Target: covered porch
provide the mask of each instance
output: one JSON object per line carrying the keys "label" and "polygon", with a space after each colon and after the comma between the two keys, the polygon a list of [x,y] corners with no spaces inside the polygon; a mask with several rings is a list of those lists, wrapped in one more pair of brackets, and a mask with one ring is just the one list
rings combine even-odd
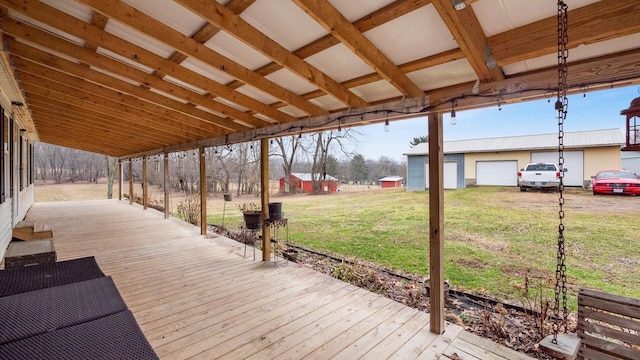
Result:
{"label": "covered porch", "polygon": [[56,203],[35,203],[26,218],[51,223],[56,230],[55,245],[59,261],[94,255],[105,275],[112,276],[123,298],[134,314],[141,328],[159,357],[169,359],[197,358],[316,359],[338,358],[397,359],[415,358],[424,359],[529,359],[525,356],[469,333],[457,325],[446,323],[443,334],[431,333],[429,315],[294,263],[280,261],[277,267],[271,262],[254,261],[250,252],[244,257],[244,245],[226,238],[213,235],[201,236],[199,228],[175,218],[165,219],[162,214],[153,210],[144,211],[128,202],[96,200],[92,201]]}

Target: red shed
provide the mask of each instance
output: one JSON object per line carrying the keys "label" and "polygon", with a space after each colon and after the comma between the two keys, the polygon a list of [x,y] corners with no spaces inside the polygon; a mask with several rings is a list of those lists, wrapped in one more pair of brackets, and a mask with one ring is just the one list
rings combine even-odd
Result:
{"label": "red shed", "polygon": [[380,179],[379,180],[379,185],[383,188],[399,188],[404,186],[403,183],[404,178],[397,176],[388,176]]}
{"label": "red shed", "polygon": [[[312,193],[312,178],[310,173],[291,173],[290,187],[297,189],[301,192],[308,193]],[[336,192],[338,187],[338,179],[332,176],[327,175],[325,179],[322,183],[322,190],[325,192]],[[279,184],[279,188],[281,192],[285,192],[285,181],[284,177],[280,179]]]}

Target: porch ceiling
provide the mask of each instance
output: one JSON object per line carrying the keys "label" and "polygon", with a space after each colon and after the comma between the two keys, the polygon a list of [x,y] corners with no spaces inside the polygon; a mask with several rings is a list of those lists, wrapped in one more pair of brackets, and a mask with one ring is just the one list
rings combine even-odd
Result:
{"label": "porch ceiling", "polygon": [[[235,0],[225,1],[185,0],[0,0],[1,25],[4,38],[0,83],[15,106],[20,124],[37,140],[121,157],[184,149],[204,145],[217,145],[347,125],[355,125],[407,117],[399,112],[426,112],[450,109],[455,98],[458,108],[480,107],[552,95],[556,76],[556,0],[465,0],[466,8],[456,11],[451,0]],[[572,91],[586,91],[640,83],[640,3],[635,0],[569,0],[569,84]]]}

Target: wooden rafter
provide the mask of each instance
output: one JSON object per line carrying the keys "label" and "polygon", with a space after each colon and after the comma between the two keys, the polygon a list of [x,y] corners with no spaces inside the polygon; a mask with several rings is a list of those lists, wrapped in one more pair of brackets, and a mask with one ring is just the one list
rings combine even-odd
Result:
{"label": "wooden rafter", "polygon": [[[109,83],[102,78],[107,75],[76,65],[85,71],[75,74],[73,78],[68,71],[73,71],[73,65],[58,58],[56,62],[60,67],[54,68],[46,67],[21,58],[15,58],[14,64],[19,72],[34,75],[73,88],[118,102],[124,107],[138,110],[145,112],[145,115],[152,114],[166,118],[167,126],[183,127],[194,135],[203,137],[216,135],[219,128],[210,123],[206,123],[177,111],[166,106],[173,100],[165,98],[164,102],[165,107],[158,106],[154,103],[144,100],[143,95],[150,97],[161,97],[161,95],[150,93],[141,88],[131,84],[122,84],[120,80],[113,80],[113,83]],[[125,88],[129,87],[130,92],[134,94],[136,90],[142,93],[131,95],[111,90],[118,87]],[[86,80],[101,79],[100,85]]]}
{"label": "wooden rafter", "polygon": [[276,42],[268,37],[219,3],[200,0],[175,0],[204,18],[211,23],[223,29],[237,39],[245,43],[282,66],[299,75],[325,92],[339,100],[348,106],[357,107],[366,106],[367,102],[363,100],[343,86],[313,66],[307,63]]}
{"label": "wooden rafter", "polygon": [[[42,46],[47,46],[62,54],[79,59],[81,61],[120,76],[128,78],[144,85],[184,99],[194,104],[203,106],[221,114],[240,120],[245,123],[255,126],[261,126],[264,121],[232,107],[223,104],[196,92],[163,80],[158,77],[136,69],[91,50],[83,48],[67,41],[26,24],[17,22],[11,19],[4,19],[3,28],[6,33],[18,38],[28,38]],[[247,130],[247,127],[227,119],[220,118],[200,111],[191,111],[188,106],[182,106],[183,110],[208,120],[223,128],[233,131],[240,131]],[[44,61],[33,58],[30,59],[34,61]],[[45,56],[41,50],[40,57]],[[20,52],[24,56],[29,56],[25,53]]]}
{"label": "wooden rafter", "polygon": [[[220,69],[227,74],[276,97],[287,103],[313,115],[318,115],[326,113],[324,110],[306,101],[294,93],[257,74],[226,57],[148,16],[128,5],[118,1],[105,2],[101,0],[79,0],[109,17],[117,20],[141,32],[152,36],[188,56],[193,57],[210,65],[216,69]],[[276,121],[283,122],[282,118],[275,118]]]}
{"label": "wooden rafter", "polygon": [[294,0],[294,2],[351,50],[370,66],[383,78],[388,81],[404,95],[410,97],[421,97],[425,93],[414,83],[380,50],[369,40],[335,8],[327,0]]}
{"label": "wooden rafter", "polygon": [[[604,0],[573,10],[569,7],[568,20],[568,48],[574,48],[582,44],[588,44],[632,34],[640,32],[640,7],[637,0]],[[557,17],[550,17],[545,19],[492,36],[488,39],[488,43],[497,62],[501,66],[533,58],[555,53],[557,49]]]}
{"label": "wooden rafter", "polygon": [[[52,27],[57,28],[86,41],[92,42],[125,58],[132,59],[148,67],[159,70],[187,83],[196,84],[204,90],[228,100],[241,106],[249,108],[268,117],[277,119],[283,122],[293,121],[293,118],[252,98],[178,65],[142,48],[134,45],[102,30],[90,25],[49,6],[33,0],[25,0],[28,6],[22,7],[12,1],[0,0],[0,4],[10,7],[16,11],[24,11],[24,14]],[[100,63],[95,65],[100,68]]]}
{"label": "wooden rafter", "polygon": [[[367,15],[352,24],[362,33],[381,25],[429,4],[432,0],[398,0],[377,11]],[[340,43],[340,40],[329,34],[308,44],[293,52],[293,54],[303,59],[314,55],[331,47]],[[263,76],[266,76],[283,68],[277,63],[273,62],[254,70]],[[238,88],[244,84],[237,81],[227,84],[233,88]],[[319,92],[314,92],[316,97],[320,96]],[[343,83],[348,88],[354,87]]]}
{"label": "wooden rafter", "polygon": [[[401,85],[409,76],[417,82],[422,70],[466,58],[481,82],[477,95],[472,93],[473,81],[427,90],[431,105],[428,110],[446,111],[455,97],[461,109],[495,105],[499,96],[504,103],[544,96],[556,77],[554,66],[528,73],[513,73],[520,65],[510,68],[510,74],[506,79],[499,68],[488,68],[484,50],[489,48],[499,67],[552,54],[556,51],[555,15],[487,38],[473,10],[487,4],[470,6],[475,0],[465,0],[466,9],[454,10],[449,0],[396,0],[365,15],[351,23],[339,12],[324,0],[296,0],[301,7],[307,7],[316,22],[329,27],[331,33],[309,42],[292,51],[286,50],[244,20],[243,13],[257,0],[231,0],[224,5],[212,4],[213,14],[202,8],[194,13],[204,20],[200,28],[187,35],[177,32],[167,18],[160,20],[136,7],[136,1],[80,0],[76,14],[56,5],[35,0],[0,0],[1,27],[7,45],[2,55],[4,68],[11,68],[26,104],[19,112],[59,117],[65,106],[71,122],[46,127],[47,131],[57,131],[66,126],[75,131],[105,128],[109,132],[119,127],[128,133],[117,152],[145,153],[223,142],[227,139],[255,139],[257,134],[294,132],[312,122],[306,120],[330,115],[319,105],[331,107],[333,113],[370,107],[325,104],[320,99],[328,93],[339,99],[356,87],[365,89],[361,96],[383,79],[398,88],[406,99],[410,90]],[[401,64],[392,64],[376,57],[378,50],[363,34],[378,27],[381,34],[388,30],[383,25],[415,12],[433,13],[434,8],[460,47]],[[569,12],[569,46],[573,47],[640,33],[640,27],[635,20],[640,14],[637,2],[629,0],[602,0]],[[590,84],[588,89],[637,83],[640,76],[634,50],[570,63],[572,84]],[[337,84],[323,82],[326,75],[309,66],[305,60],[342,42],[356,49],[372,68],[372,72]],[[232,35],[275,60],[256,69],[248,69],[225,57],[212,39],[221,31]],[[141,32],[167,45],[174,51],[169,55],[159,55],[110,32],[112,19],[134,29],[130,35],[134,38]],[[288,89],[285,79],[267,77],[284,66],[301,79],[313,79],[317,89],[304,93]],[[206,63],[236,80],[223,84],[212,79],[196,65],[198,61]],[[266,105],[251,89],[268,94],[280,100]],[[204,5],[202,0],[175,0],[193,10]],[[374,106],[401,100],[399,96],[371,101]],[[46,136],[45,127],[38,128],[35,120],[35,127],[27,128]],[[72,140],[100,141],[96,135]],[[181,66],[186,59],[192,64]]]}
{"label": "wooden rafter", "polygon": [[505,78],[500,68],[488,66],[486,59],[487,39],[478,20],[475,15],[472,8],[468,6],[461,10],[456,10],[453,6],[451,0],[433,0],[433,4],[467,58],[478,77],[483,82],[488,82],[501,80]]}

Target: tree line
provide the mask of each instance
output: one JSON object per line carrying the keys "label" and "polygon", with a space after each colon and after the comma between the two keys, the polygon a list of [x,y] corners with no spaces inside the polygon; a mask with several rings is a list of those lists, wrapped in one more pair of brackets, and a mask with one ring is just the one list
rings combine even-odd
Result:
{"label": "tree line", "polygon": [[[322,180],[329,176],[337,178],[341,183],[376,184],[381,177],[394,175],[406,176],[406,163],[385,156],[375,159],[367,159],[356,151],[358,133],[353,129],[343,129],[275,138],[270,141],[270,180],[285,179],[285,192],[294,192],[288,181],[292,173],[311,173],[314,192],[322,192]],[[256,141],[245,143],[205,148],[207,188],[210,193],[229,193],[233,190],[237,195],[258,193],[260,184],[260,143]],[[100,179],[107,179],[110,192],[117,170],[117,159],[103,155],[42,143],[35,143],[35,168],[36,180],[57,182],[96,182]],[[199,186],[199,154],[197,150],[175,152],[166,155],[169,166],[169,185],[171,189],[188,193],[198,192]],[[147,181],[149,185],[164,186],[164,155],[147,157]],[[137,183],[142,182],[142,159],[132,159],[132,179]],[[128,164],[123,164],[123,177],[127,182],[130,176]]]}

